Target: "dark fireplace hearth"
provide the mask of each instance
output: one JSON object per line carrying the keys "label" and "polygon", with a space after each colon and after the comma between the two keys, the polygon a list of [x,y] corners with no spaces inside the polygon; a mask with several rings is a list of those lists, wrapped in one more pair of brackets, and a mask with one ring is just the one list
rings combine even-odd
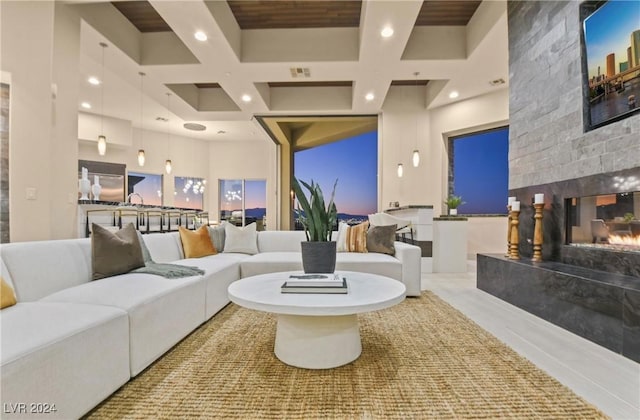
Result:
{"label": "dark fireplace hearth", "polygon": [[[477,287],[512,304],[640,363],[640,245],[635,242],[638,237],[636,224],[640,223],[640,168],[511,190],[509,196],[515,196],[522,203],[519,221],[519,240],[520,261],[510,260],[501,255],[478,255]],[[533,198],[536,193],[544,193],[546,200],[543,217],[543,263],[531,263],[534,219]]]}

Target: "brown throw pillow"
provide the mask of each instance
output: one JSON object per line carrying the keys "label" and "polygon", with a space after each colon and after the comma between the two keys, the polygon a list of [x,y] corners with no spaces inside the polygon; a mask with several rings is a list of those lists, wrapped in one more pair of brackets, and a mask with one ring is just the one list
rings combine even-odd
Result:
{"label": "brown throw pillow", "polygon": [[378,226],[371,226],[367,232],[367,249],[369,252],[382,253],[391,255],[395,255],[395,251],[394,244],[397,225],[393,224],[394,225]]}
{"label": "brown throw pillow", "polygon": [[17,303],[14,291],[10,285],[0,276],[0,310],[14,305]]}
{"label": "brown throw pillow", "polygon": [[203,225],[198,230],[194,231],[189,230],[181,226],[179,227],[179,231],[185,257],[186,258],[199,258],[205,256],[217,254],[217,249],[213,246],[207,226]]}
{"label": "brown throw pillow", "polygon": [[349,227],[346,234],[346,247],[348,252],[355,252],[364,253],[368,252],[367,249],[367,231],[369,226],[369,222],[367,221],[357,225]]}
{"label": "brown throw pillow", "polygon": [[145,265],[143,256],[136,229],[131,223],[127,225],[117,232],[112,232],[94,223],[92,227],[91,243],[93,280],[99,279],[125,273]]}

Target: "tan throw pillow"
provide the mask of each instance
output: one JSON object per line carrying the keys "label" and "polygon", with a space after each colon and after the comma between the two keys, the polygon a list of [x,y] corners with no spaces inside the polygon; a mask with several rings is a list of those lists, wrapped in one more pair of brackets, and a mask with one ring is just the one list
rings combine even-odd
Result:
{"label": "tan throw pillow", "polygon": [[179,232],[184,252],[185,258],[198,258],[210,255],[214,255],[218,253],[212,243],[207,226],[204,225],[195,231],[189,230],[181,226],[179,228]]}
{"label": "tan throw pillow", "polygon": [[367,221],[354,226],[350,226],[347,230],[346,235],[346,244],[347,252],[352,252],[367,253],[367,231],[369,226],[369,222]]}
{"label": "tan throw pillow", "polygon": [[394,225],[378,226],[370,226],[367,232],[367,241],[366,243],[368,252],[380,253],[392,255],[395,255],[395,249],[394,244],[397,225],[393,224]]}
{"label": "tan throw pillow", "polygon": [[136,229],[131,223],[120,230],[116,232],[112,232],[94,223],[92,227],[91,244],[93,280],[99,279],[125,273],[137,268],[145,266],[144,260]]}
{"label": "tan throw pillow", "polygon": [[0,310],[14,305],[17,303],[14,291],[10,285],[0,276]]}

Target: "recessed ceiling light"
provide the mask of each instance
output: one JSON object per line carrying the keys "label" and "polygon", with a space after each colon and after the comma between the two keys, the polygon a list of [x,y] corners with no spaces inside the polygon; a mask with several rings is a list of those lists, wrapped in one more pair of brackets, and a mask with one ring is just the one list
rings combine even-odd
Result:
{"label": "recessed ceiling light", "polygon": [[242,101],[247,102],[251,102],[252,99],[250,95],[246,94],[242,95]]}
{"label": "recessed ceiling light", "polygon": [[391,27],[387,26],[383,28],[380,33],[382,37],[387,38],[391,37],[393,35],[394,31]]}
{"label": "recessed ceiling light", "polygon": [[203,42],[207,40],[208,38],[206,34],[202,31],[198,31],[194,33],[195,40],[196,39]]}
{"label": "recessed ceiling light", "polygon": [[217,134],[223,135],[221,134],[226,134],[226,131],[224,130],[219,130],[218,129]]}
{"label": "recessed ceiling light", "polygon": [[365,95],[365,99],[368,101],[372,101],[375,97],[373,93],[370,92]]}
{"label": "recessed ceiling light", "polygon": [[456,91],[452,91],[451,93],[450,91],[449,97],[450,99],[454,99],[458,97],[459,95],[460,94]]}
{"label": "recessed ceiling light", "polygon": [[88,82],[93,85],[98,85],[100,84],[100,80],[96,77],[93,76],[89,77]]}
{"label": "recessed ceiling light", "polygon": [[86,102],[82,102],[81,105],[82,108],[87,109],[91,109],[92,107],[90,103]]}

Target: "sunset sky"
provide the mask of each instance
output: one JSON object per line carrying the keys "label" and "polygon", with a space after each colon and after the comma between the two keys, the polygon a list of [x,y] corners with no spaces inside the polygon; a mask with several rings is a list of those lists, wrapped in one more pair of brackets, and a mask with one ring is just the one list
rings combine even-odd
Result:
{"label": "sunset sky", "polygon": [[338,212],[354,215],[366,215],[377,212],[377,130],[367,133],[311,149],[295,153],[294,168],[295,177],[309,183],[313,180],[321,185],[327,203],[334,183],[338,178],[335,201]]}

